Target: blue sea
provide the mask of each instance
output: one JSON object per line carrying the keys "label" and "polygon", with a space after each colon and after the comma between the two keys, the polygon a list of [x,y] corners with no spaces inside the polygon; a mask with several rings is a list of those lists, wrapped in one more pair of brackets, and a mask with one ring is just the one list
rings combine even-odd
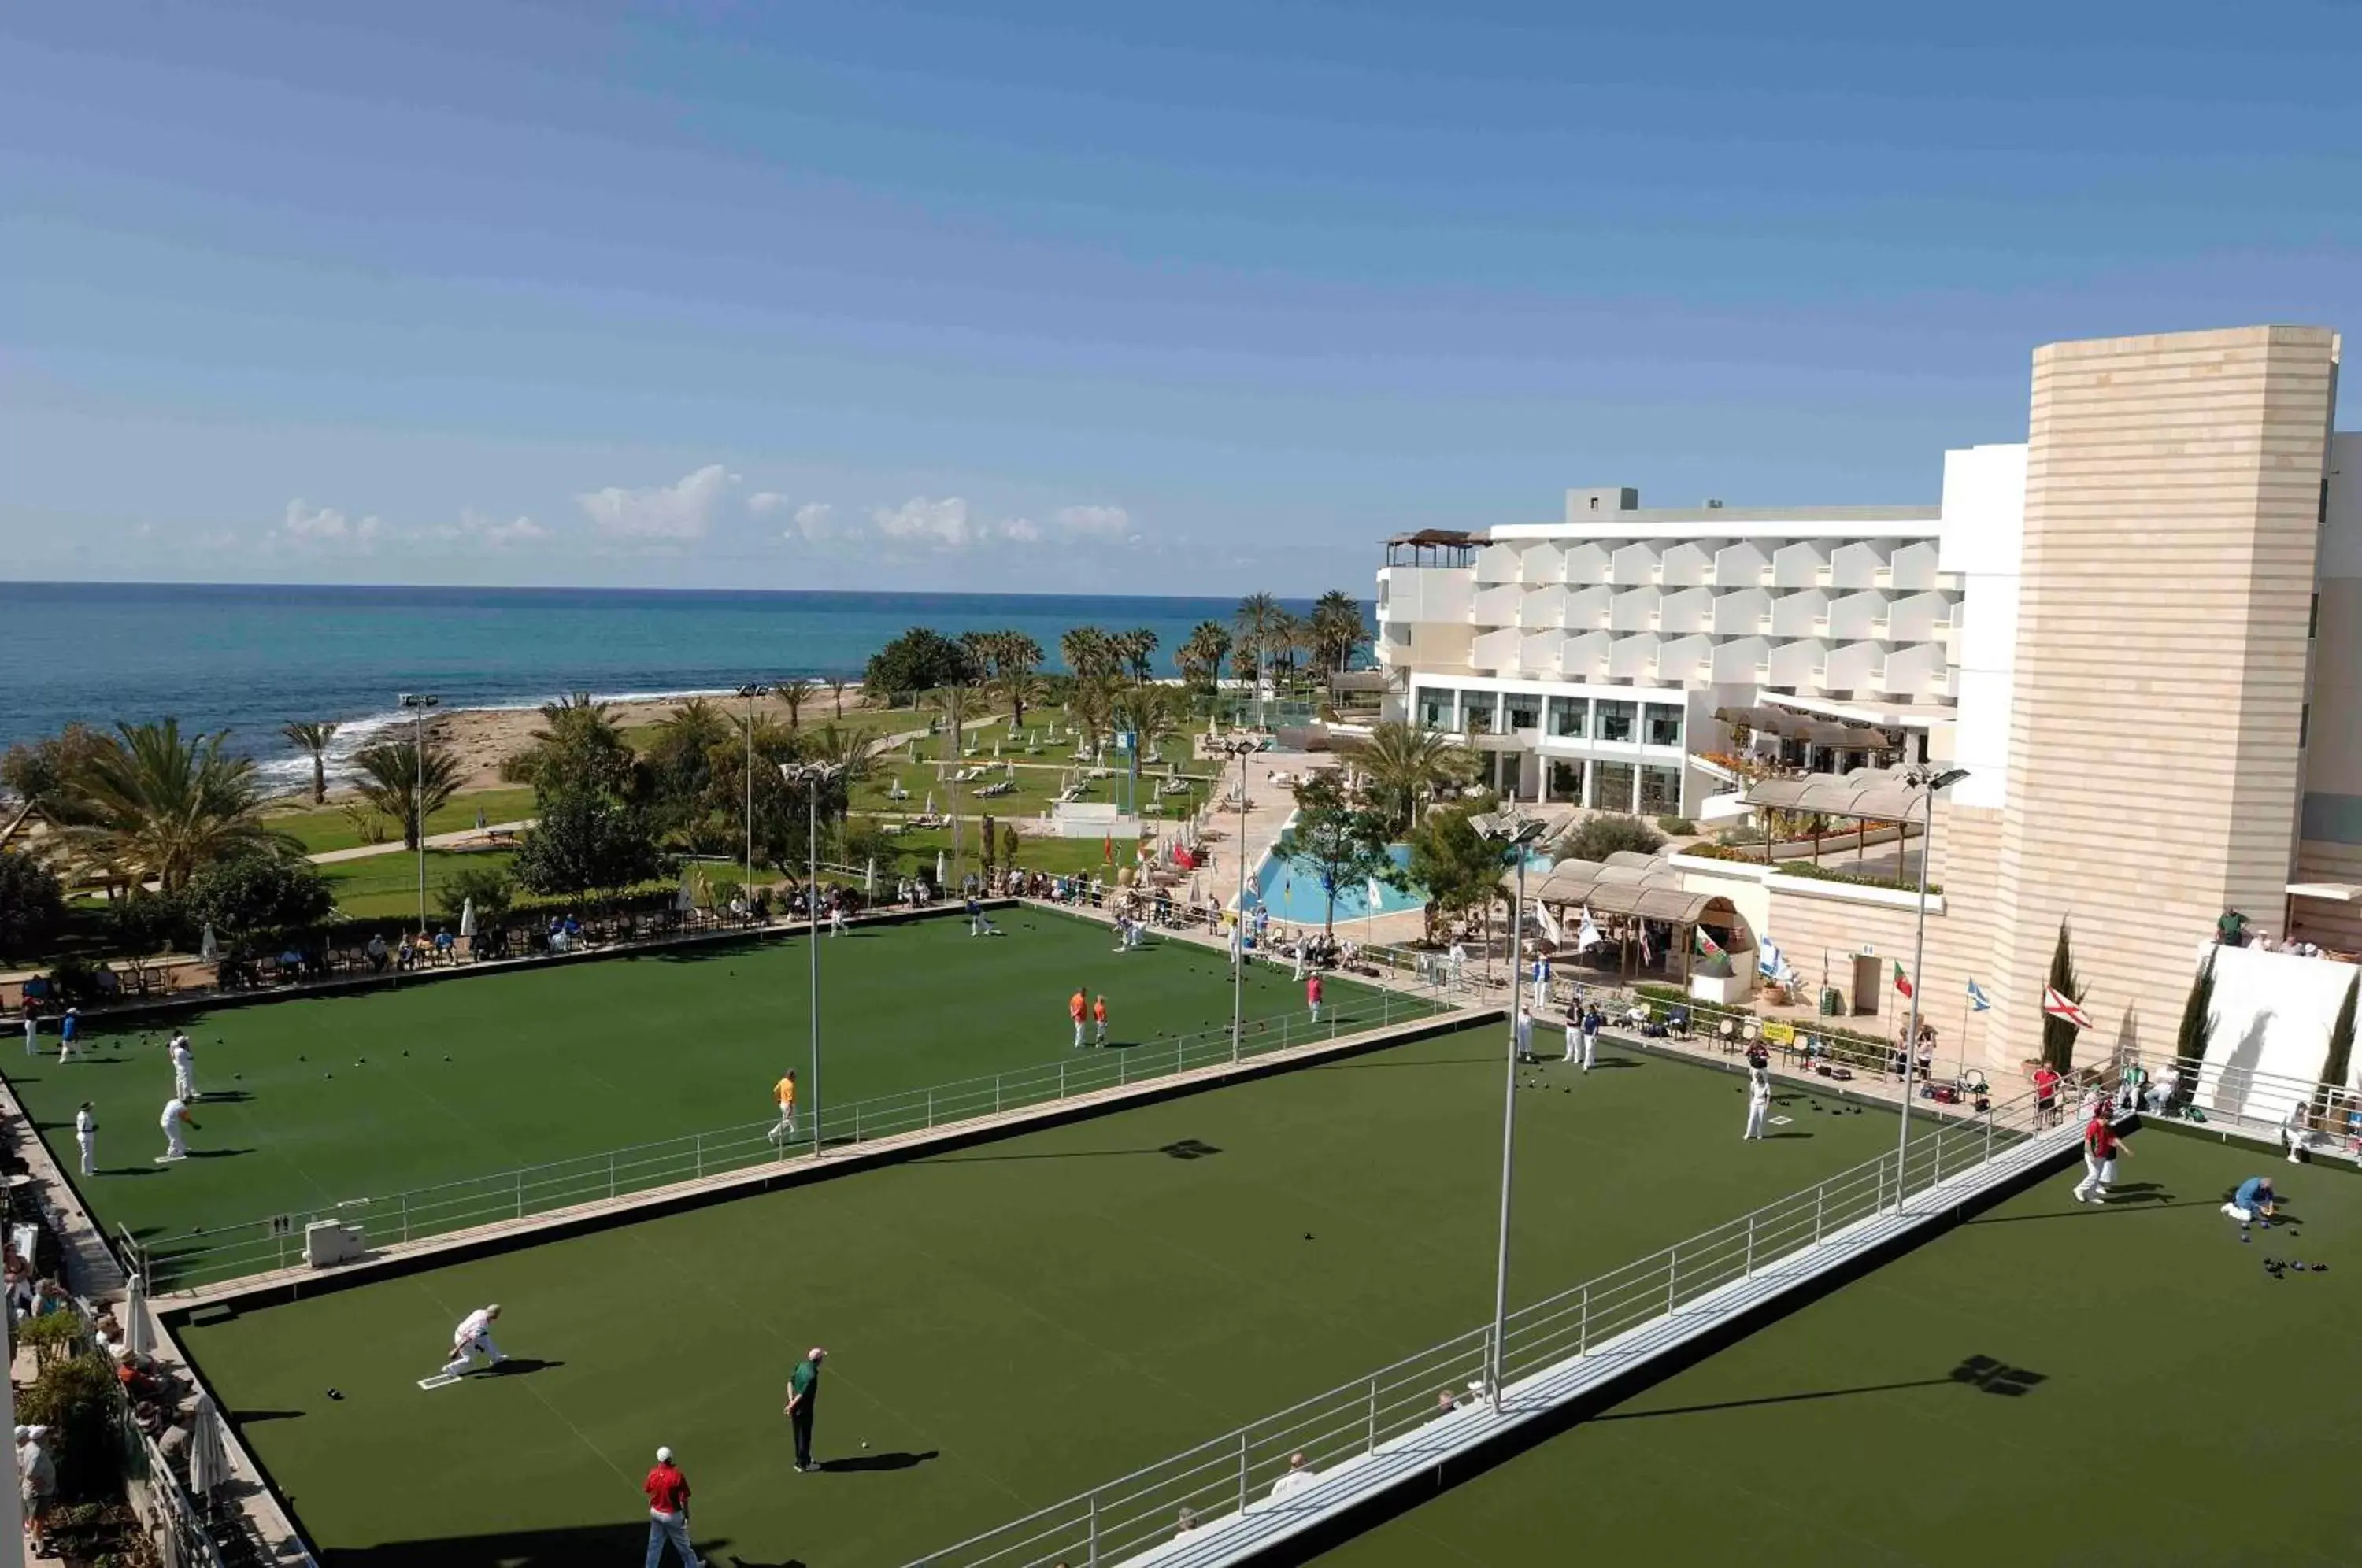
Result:
{"label": "blue sea", "polygon": [[259,759],[273,782],[295,783],[305,768],[277,736],[280,724],[295,718],[339,721],[337,752],[346,754],[396,718],[398,692],[433,691],[446,707],[535,706],[569,690],[612,698],[721,691],[789,676],[855,676],[877,647],[913,624],[951,635],[1006,627],[1032,635],[1056,670],[1059,635],[1076,625],[1154,630],[1162,670],[1198,621],[1231,622],[1235,599],[978,594],[0,583],[0,748],[82,721],[96,724],[177,716],[185,728],[230,730],[230,745]]}

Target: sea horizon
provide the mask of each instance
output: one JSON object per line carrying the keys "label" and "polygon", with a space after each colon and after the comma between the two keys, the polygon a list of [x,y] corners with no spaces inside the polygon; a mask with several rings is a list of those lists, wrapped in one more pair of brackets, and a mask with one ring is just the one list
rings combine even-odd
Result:
{"label": "sea horizon", "polygon": [[[876,648],[914,624],[946,634],[1006,627],[1026,631],[1043,646],[1045,671],[1063,670],[1056,639],[1074,625],[1155,631],[1154,671],[1174,674],[1173,651],[1201,620],[1231,624],[1235,597],[652,588],[490,588],[430,585],[148,583],[0,581],[0,749],[83,723],[101,727],[171,717],[195,732],[229,731],[229,749],[254,758],[271,787],[293,787],[309,768],[277,732],[291,718],[338,723],[332,766],[401,718],[397,693],[431,690],[445,709],[528,709],[573,690],[618,701],[715,694],[789,677],[855,678]],[[1310,599],[1279,601],[1300,613]]]}

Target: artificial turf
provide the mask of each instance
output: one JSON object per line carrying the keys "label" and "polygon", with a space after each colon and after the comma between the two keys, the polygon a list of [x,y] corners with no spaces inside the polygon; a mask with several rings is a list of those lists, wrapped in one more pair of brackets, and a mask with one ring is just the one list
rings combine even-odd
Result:
{"label": "artificial turf", "polygon": [[[978,1146],[449,1266],[185,1329],[184,1342],[333,1565],[536,1568],[628,1558],[646,1532],[636,1487],[658,1442],[675,1446],[692,1481],[701,1545],[718,1562],[897,1565],[1347,1380],[1483,1321],[1492,1296],[1503,1041],[1495,1024]],[[1786,1136],[1742,1145],[1739,1079],[1690,1064],[1609,1052],[1587,1079],[1554,1063],[1520,1097],[1514,1298],[1531,1299],[1892,1148],[1895,1123],[1883,1112],[1797,1115]],[[502,1347],[531,1370],[420,1392],[462,1313],[497,1299]],[[819,1419],[820,1474],[793,1474],[780,1390],[790,1365],[814,1342],[832,1351]]]}
{"label": "artificial turf", "polygon": [[[2135,1138],[2116,1203],[2079,1207],[2068,1196],[2081,1169],[2059,1176],[1664,1383],[1319,1559],[1322,1568],[1520,1564],[1582,1557],[1603,1562],[1913,1564],[2352,1563],[2362,1538],[2362,1497],[2350,1488],[2352,1456],[2362,1450],[2362,1414],[2349,1394],[2362,1372],[2354,1294],[2362,1285],[2362,1177],[2321,1166],[2294,1172],[2270,1153],[2155,1131]],[[2279,1175],[2292,1223],[2241,1242],[2218,1208],[2230,1187],[2251,1174]],[[2266,1258],[2330,1263],[2330,1272],[2274,1279]]]}
{"label": "artificial turf", "polygon": [[[80,1099],[95,1102],[98,1174],[76,1184],[101,1220],[146,1239],[241,1222],[727,1127],[759,1132],[772,1119],[771,1087],[785,1068],[798,1069],[810,1111],[808,947],[800,934],[755,944],[691,948],[222,1009],[94,1035],[89,1060],[0,1061],[63,1169],[76,1168],[72,1121]],[[1176,940],[1119,954],[1105,925],[1024,907],[998,912],[1005,936],[975,938],[957,913],[822,938],[822,1081],[829,1106],[1039,1065],[1072,1054],[1066,999],[1077,984],[1109,999],[1111,1043],[1131,1047],[1229,1024],[1232,980],[1220,952]],[[160,1167],[160,1113],[173,1084],[163,1044],[177,1025],[193,1038],[200,1101],[190,1161]],[[1244,1012],[1268,1040],[1284,1016],[1303,1026],[1304,992],[1283,970],[1251,969]],[[1323,1021],[1376,1010],[1367,988],[1335,982]]]}

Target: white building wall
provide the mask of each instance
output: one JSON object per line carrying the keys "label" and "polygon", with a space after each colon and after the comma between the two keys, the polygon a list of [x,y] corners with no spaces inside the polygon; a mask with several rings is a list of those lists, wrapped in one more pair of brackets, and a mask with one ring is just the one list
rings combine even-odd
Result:
{"label": "white building wall", "polygon": [[1955,657],[1958,688],[1955,762],[1970,775],[1954,788],[1954,798],[1960,805],[1999,809],[2006,803],[2027,457],[2025,444],[1999,444],[1947,451],[1938,543],[1940,569],[1963,579]]}

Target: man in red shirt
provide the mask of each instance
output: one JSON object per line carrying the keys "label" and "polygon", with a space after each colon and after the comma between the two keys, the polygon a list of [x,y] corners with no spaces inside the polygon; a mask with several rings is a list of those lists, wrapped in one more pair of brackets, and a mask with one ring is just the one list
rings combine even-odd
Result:
{"label": "man in red shirt", "polygon": [[2033,1078],[2036,1098],[2036,1119],[2038,1126],[2055,1125],[2060,1077],[2055,1069],[2045,1062],[2036,1067]]}
{"label": "man in red shirt", "polygon": [[655,1467],[649,1472],[643,1486],[649,1504],[650,1525],[645,1568],[658,1568],[668,1540],[677,1549],[685,1568],[703,1568],[694,1552],[690,1535],[689,1514],[690,1485],[681,1471],[675,1464],[669,1447],[660,1447],[657,1452]]}
{"label": "man in red shirt", "polygon": [[1319,974],[1314,973],[1308,977],[1306,984],[1306,994],[1311,1022],[1318,1024],[1322,998],[1322,980]]}
{"label": "man in red shirt", "polygon": [[2072,1191],[2073,1200],[2105,1203],[2108,1187],[2114,1180],[2116,1157],[2125,1148],[2114,1132],[2109,1118],[2109,1102],[2104,1101],[2086,1126],[2083,1138],[2083,1151],[2086,1176]]}

